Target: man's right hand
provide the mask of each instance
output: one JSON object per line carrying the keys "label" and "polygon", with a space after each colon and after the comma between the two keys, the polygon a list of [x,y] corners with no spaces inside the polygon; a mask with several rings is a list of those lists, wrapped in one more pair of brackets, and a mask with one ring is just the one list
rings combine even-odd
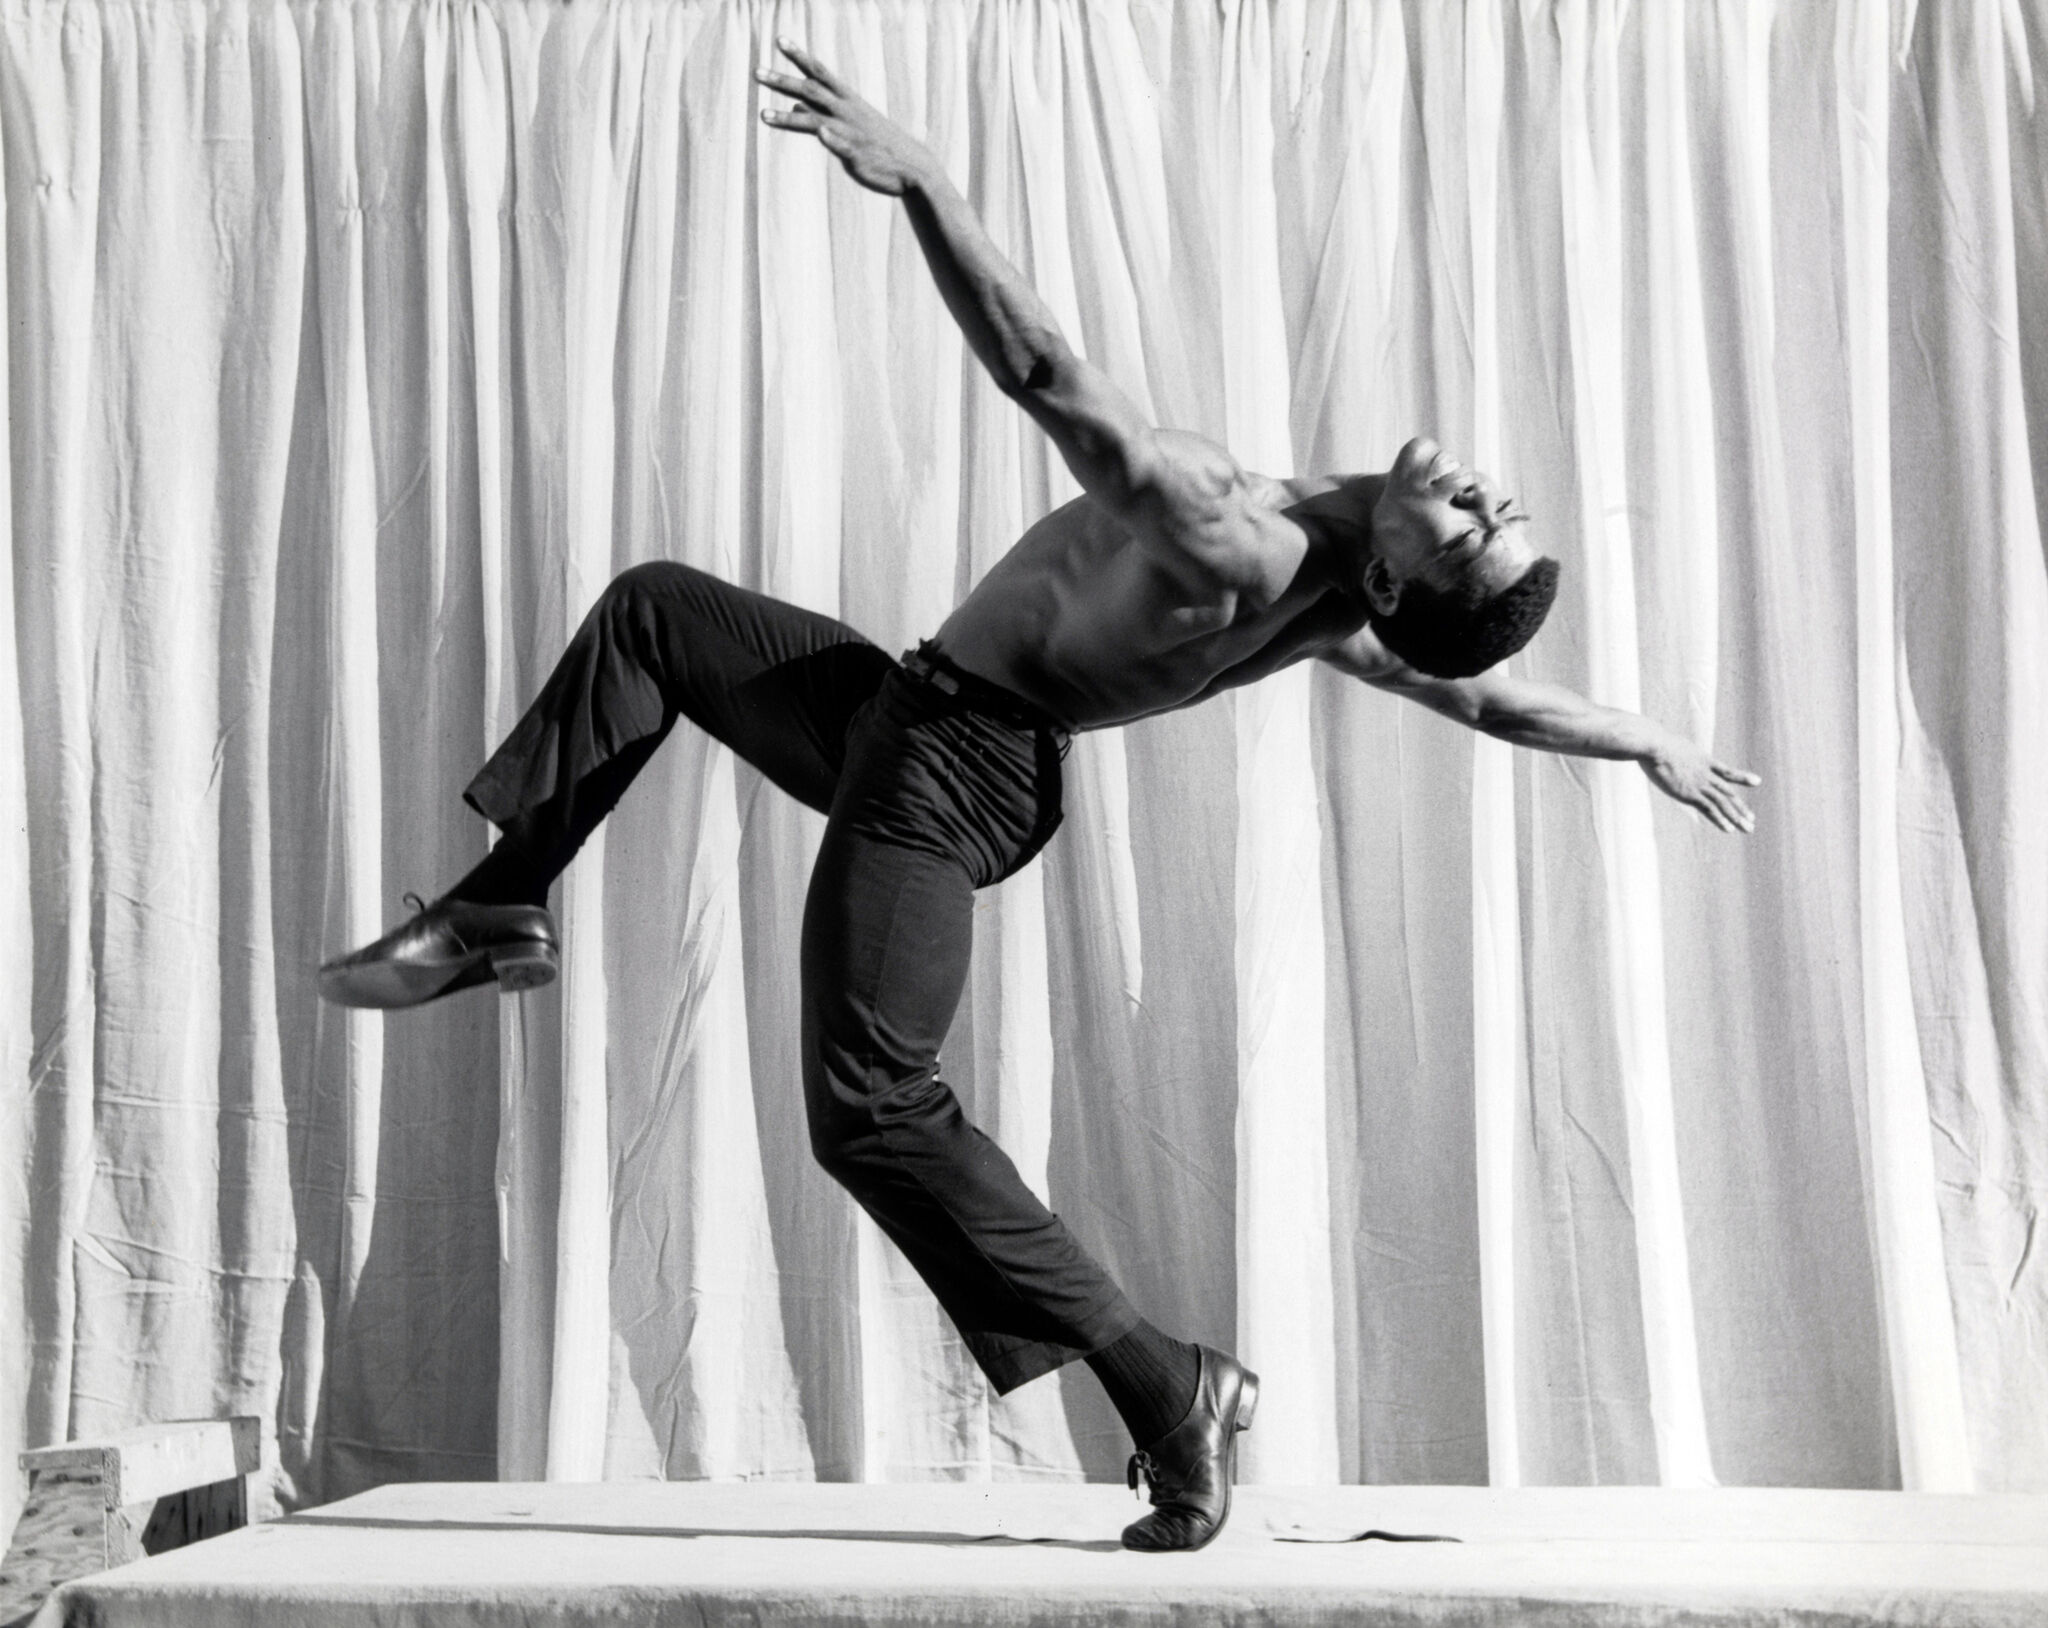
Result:
{"label": "man's right hand", "polygon": [[1759,786],[1762,777],[1753,772],[1732,767],[1714,758],[1707,750],[1677,734],[1669,732],[1656,748],[1638,760],[1644,772],[1661,792],[1693,810],[1718,829],[1733,834],[1749,834],[1755,830],[1755,814],[1737,788]]}
{"label": "man's right hand", "polygon": [[814,134],[862,187],[886,196],[899,197],[932,171],[935,161],[928,149],[845,86],[835,73],[807,52],[785,39],[777,41],[779,51],[804,72],[802,78],[766,69],[755,72],[758,83],[793,98],[800,105],[786,109],[763,109],[762,120],[775,128]]}

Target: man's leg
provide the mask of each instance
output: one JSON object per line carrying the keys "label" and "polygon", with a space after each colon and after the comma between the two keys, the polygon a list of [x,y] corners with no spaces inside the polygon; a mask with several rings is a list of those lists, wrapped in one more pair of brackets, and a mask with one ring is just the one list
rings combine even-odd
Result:
{"label": "man's leg", "polygon": [[971,945],[974,890],[1013,873],[1041,847],[1057,822],[1061,773],[1053,736],[935,699],[936,690],[894,674],[851,729],[839,785],[807,897],[802,943],[804,1079],[813,1150],[920,1272],[999,1393],[1081,1356],[1098,1373],[1139,1448],[1130,1470],[1150,1483],[1154,1510],[1123,1533],[1127,1547],[1179,1551],[1208,1543],[1227,1519],[1235,1432],[1250,1425],[1258,1380],[1227,1356],[1169,1338],[1137,1315],[1113,1281],[1027,1186],[1005,1153],[971,1123],[938,1073],[938,1052],[962,993]]}
{"label": "man's leg", "polygon": [[802,934],[804,1082],[814,1154],[900,1248],[934,1293],[999,1393],[1112,1343],[1139,1320],[1115,1284],[1026,1185],[1005,1152],[968,1119],[953,1091],[938,1077],[938,1051],[964,987],[972,936],[973,882],[957,860],[854,831],[835,818],[825,835],[811,881]]}
{"label": "man's leg", "polygon": [[680,717],[699,725],[791,795],[822,813],[832,804],[849,721],[894,664],[876,645],[832,618],[729,584],[688,566],[661,560],[624,571],[600,595],[527,712],[464,793],[465,799],[505,834],[494,857],[450,891],[459,897],[544,898],[547,887],[613,806]]}
{"label": "man's leg", "polygon": [[697,723],[791,794],[822,812],[833,799],[849,721],[895,665],[882,651],[838,621],[736,587],[674,562],[652,562],[624,572],[604,590],[565,649],[538,697],[464,794],[504,834],[482,863],[393,931],[320,969],[322,994],[340,1004],[388,1008],[412,1006],[495,978],[504,989],[529,988],[553,978],[558,960],[556,927],[544,904],[548,888],[682,716]]}

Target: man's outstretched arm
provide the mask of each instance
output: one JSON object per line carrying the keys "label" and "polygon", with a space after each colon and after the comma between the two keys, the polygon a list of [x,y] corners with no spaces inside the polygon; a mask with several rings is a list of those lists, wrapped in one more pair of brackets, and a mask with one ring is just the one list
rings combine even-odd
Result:
{"label": "man's outstretched arm", "polygon": [[795,100],[793,108],[763,110],[762,119],[776,128],[814,134],[863,188],[902,200],[940,293],[974,353],[1006,396],[1017,402],[1052,438],[1074,475],[1091,494],[1116,509],[1132,509],[1152,493],[1159,461],[1153,428],[1107,375],[1072,351],[1052,314],[1028,283],[1000,253],[930,150],[859,97],[827,65],[785,40],[778,45],[803,76],[760,70],[758,82]]}
{"label": "man's outstretched arm", "polygon": [[1597,704],[1562,686],[1514,678],[1497,670],[1459,681],[1425,676],[1390,654],[1368,630],[1323,653],[1325,660],[1366,682],[1416,701],[1467,726],[1513,744],[1570,755],[1636,761],[1659,790],[1696,811],[1723,832],[1753,831],[1756,818],[1738,788],[1760,785],[1759,775],[1720,762],[1701,746],[1647,717]]}

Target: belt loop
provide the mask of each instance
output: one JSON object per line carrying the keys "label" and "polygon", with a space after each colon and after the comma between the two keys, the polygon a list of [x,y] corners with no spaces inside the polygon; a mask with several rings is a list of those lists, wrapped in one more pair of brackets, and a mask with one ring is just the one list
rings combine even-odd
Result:
{"label": "belt loop", "polygon": [[961,691],[960,681],[934,658],[931,641],[921,641],[915,649],[905,652],[902,661],[903,668],[913,676],[937,689],[948,696],[958,696]]}

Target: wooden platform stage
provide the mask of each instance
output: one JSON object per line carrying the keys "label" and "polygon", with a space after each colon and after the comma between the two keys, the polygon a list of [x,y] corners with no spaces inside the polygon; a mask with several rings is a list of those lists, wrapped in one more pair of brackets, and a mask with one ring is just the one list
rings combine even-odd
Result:
{"label": "wooden platform stage", "polygon": [[[37,1624],[131,1625],[610,1624],[1149,1624],[1539,1624],[1543,1625],[1894,1624],[2041,1628],[2048,1620],[2048,1496],[1949,1497],[1829,1491],[1443,1488],[1240,1489],[1232,1525],[1207,1551],[1171,1557],[1125,1553],[1115,1536],[1142,1507],[1124,1489],[1100,1485],[532,1484],[398,1484],[106,1572],[53,1595]],[[1459,1543],[1365,1539],[1373,1530],[1458,1537]]]}

